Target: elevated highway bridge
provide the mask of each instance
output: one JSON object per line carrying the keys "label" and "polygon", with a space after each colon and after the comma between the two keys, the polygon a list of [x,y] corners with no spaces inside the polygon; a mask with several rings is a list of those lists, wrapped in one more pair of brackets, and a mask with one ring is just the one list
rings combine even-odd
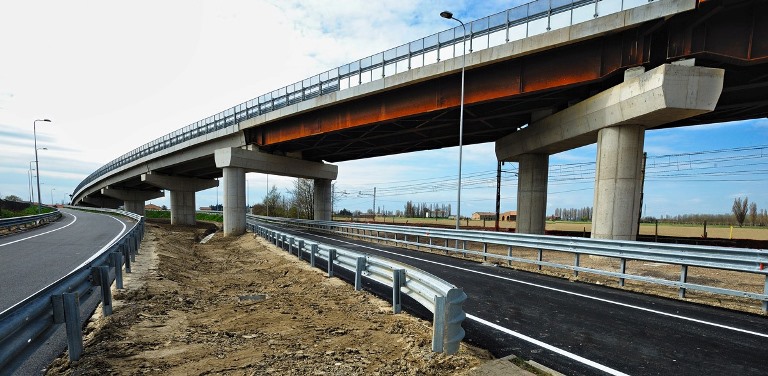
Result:
{"label": "elevated highway bridge", "polygon": [[73,192],[73,204],[112,207],[123,205],[132,212],[143,213],[144,202],[169,192],[173,223],[194,223],[195,192],[216,186],[223,176],[225,234],[239,234],[245,230],[245,172],[256,172],[315,179],[315,219],[330,219],[331,181],[337,177],[337,162],[459,145],[458,133],[462,59],[466,57],[466,76],[463,144],[495,142],[498,160],[520,162],[518,197],[518,232],[543,234],[546,202],[548,155],[595,142],[598,146],[593,228],[593,237],[633,240],[639,211],[643,142],[645,130],[766,117],[768,113],[768,2],[754,0],[540,0],[468,23],[466,40],[460,26],[405,44],[328,71],[258,97],[190,125],[124,154],[88,176]]}

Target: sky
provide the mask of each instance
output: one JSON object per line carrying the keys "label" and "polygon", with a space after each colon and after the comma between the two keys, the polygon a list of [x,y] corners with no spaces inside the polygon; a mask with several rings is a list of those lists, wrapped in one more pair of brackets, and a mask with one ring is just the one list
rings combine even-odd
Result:
{"label": "sky", "polygon": [[[39,151],[41,198],[44,203],[68,201],[75,187],[96,168],[149,141],[265,93],[350,62],[456,26],[455,22],[438,17],[441,10],[449,10],[465,23],[523,3],[519,1],[352,0],[236,1],[42,1],[0,1],[0,197],[15,195],[29,199],[29,163],[34,160],[34,127]],[[645,143],[649,168],[644,190],[644,215],[656,216],[692,213],[728,213],[735,197],[747,197],[761,208],[768,208],[768,119],[648,131]],[[403,210],[405,202],[455,205],[459,150],[453,148],[339,163],[335,209],[364,210],[372,208],[375,188],[377,210]],[[551,156],[547,209],[592,207],[594,178],[595,144]],[[493,143],[463,147],[461,214],[494,210],[496,162]],[[250,172],[247,176],[247,202],[260,202],[271,185],[286,195],[293,179]],[[516,163],[503,166],[501,211],[516,210]],[[221,187],[196,193],[197,207],[221,202]],[[151,203],[169,206],[168,195]]]}

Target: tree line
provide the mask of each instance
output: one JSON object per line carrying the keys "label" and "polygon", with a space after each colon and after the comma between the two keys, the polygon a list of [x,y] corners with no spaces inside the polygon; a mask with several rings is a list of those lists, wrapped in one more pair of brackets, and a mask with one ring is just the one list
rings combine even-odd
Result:
{"label": "tree line", "polygon": [[[252,214],[307,219],[314,219],[314,183],[312,179],[305,179],[299,178],[294,181],[293,188],[287,189],[283,195],[274,185],[260,203],[255,204],[251,208]],[[750,202],[748,198],[736,197],[733,202],[732,213],[724,214],[701,214],[665,215],[658,218],[652,217],[643,217],[642,222],[653,222],[687,224],[701,224],[705,222],[712,225],[735,225],[768,226],[768,210],[759,208],[755,202]],[[395,216],[417,218],[429,217],[436,218],[445,218],[450,217],[452,208],[450,204],[434,203],[415,203],[410,200],[405,203],[403,210],[387,211],[380,207],[376,207],[376,215]],[[583,207],[581,208],[556,208],[549,220],[578,221],[592,221],[593,207]],[[350,211],[345,208],[338,211],[339,215],[362,215],[361,211]],[[333,201],[338,200],[338,196],[335,192],[332,197]],[[365,214],[374,214],[373,209],[368,209]]]}

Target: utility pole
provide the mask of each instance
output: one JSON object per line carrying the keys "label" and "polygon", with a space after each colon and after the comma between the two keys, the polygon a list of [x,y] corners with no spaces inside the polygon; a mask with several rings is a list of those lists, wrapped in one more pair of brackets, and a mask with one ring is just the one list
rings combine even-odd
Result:
{"label": "utility pole", "polygon": [[497,176],[496,199],[496,205],[495,210],[496,208],[495,223],[495,231],[499,232],[500,209],[500,200],[501,178],[501,170],[503,163],[502,161],[498,161],[497,168]]}

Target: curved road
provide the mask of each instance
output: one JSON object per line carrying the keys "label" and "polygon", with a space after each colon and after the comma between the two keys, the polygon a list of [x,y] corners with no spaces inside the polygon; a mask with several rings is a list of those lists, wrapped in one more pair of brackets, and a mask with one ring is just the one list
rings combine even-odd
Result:
{"label": "curved road", "polygon": [[467,333],[465,341],[489,350],[498,358],[512,354],[533,360],[570,375],[768,375],[768,318],[760,316],[625,291],[591,284],[579,283],[538,274],[484,265],[476,262],[322,234],[316,234],[281,228],[305,238],[407,263],[437,276],[464,289],[469,298],[463,305],[468,316],[463,325]]}
{"label": "curved road", "polygon": [[109,245],[132,226],[134,221],[126,217],[117,216],[65,209],[60,209],[64,216],[57,222],[28,231],[0,238],[0,313],[66,275],[102,249]]}

